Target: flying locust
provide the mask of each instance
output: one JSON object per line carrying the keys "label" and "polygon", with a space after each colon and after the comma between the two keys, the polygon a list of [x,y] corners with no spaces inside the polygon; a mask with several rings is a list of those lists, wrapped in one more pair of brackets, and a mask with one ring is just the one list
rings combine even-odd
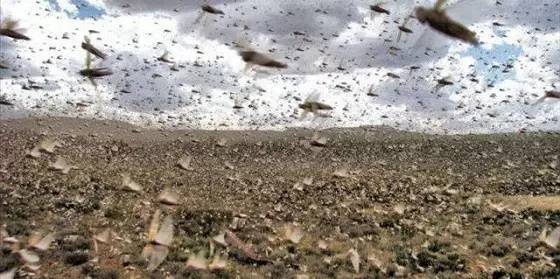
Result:
{"label": "flying locust", "polygon": [[479,42],[476,37],[476,33],[470,30],[465,26],[449,17],[443,7],[446,1],[447,0],[437,0],[437,1],[433,8],[419,7],[415,7],[415,16],[418,21],[423,24],[427,23],[432,28],[448,36],[478,46]]}
{"label": "flying locust", "polygon": [[18,24],[18,21],[8,18],[1,22],[0,25],[0,36],[4,36],[9,37],[16,40],[30,40],[30,38],[23,34],[21,30],[22,29],[17,28]]}
{"label": "flying locust", "polygon": [[79,71],[80,74],[85,77],[89,79],[92,84],[96,87],[97,85],[95,81],[95,79],[100,78],[106,76],[112,75],[114,73],[110,69],[106,67],[92,68],[91,65],[92,57],[91,59],[91,54],[88,50],[88,52],[86,52],[86,59],[85,64],[86,68]]}

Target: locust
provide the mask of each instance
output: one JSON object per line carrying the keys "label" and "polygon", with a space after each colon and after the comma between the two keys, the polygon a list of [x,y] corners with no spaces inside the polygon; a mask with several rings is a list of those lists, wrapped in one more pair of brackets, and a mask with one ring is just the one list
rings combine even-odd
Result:
{"label": "locust", "polygon": [[441,78],[437,80],[436,91],[438,91],[444,87],[447,86],[453,85],[454,83],[451,79],[451,77],[450,76],[446,76],[448,77]]}
{"label": "locust", "polygon": [[545,101],[547,98],[560,99],[560,91],[551,90],[545,91],[544,95],[532,104],[535,105],[536,105]]}
{"label": "locust", "polygon": [[433,8],[419,7],[415,7],[415,16],[418,21],[423,24],[427,23],[432,28],[448,36],[477,46],[479,43],[475,33],[462,24],[450,18],[443,8],[443,6],[447,0],[437,0]]}
{"label": "locust", "polygon": [[411,18],[413,18],[413,16],[411,15],[404,20],[403,24],[398,26],[399,31],[397,37],[397,42],[399,42],[402,36],[402,33],[406,33],[409,34],[413,33],[413,30],[407,27],[406,25]]}
{"label": "locust", "polygon": [[157,60],[162,62],[169,63],[174,63],[169,57],[169,51],[166,50],[163,55],[157,58]]}
{"label": "locust", "polygon": [[203,18],[205,14],[218,15],[224,15],[225,13],[221,10],[217,8],[206,3],[206,4],[201,5],[201,11],[199,15],[195,20],[195,24],[199,23],[202,18]]}
{"label": "locust", "polygon": [[369,7],[372,12],[379,13],[383,13],[389,15],[390,15],[390,11],[380,6],[383,4],[379,3],[381,4],[371,5]]}
{"label": "locust", "polygon": [[18,23],[18,21],[8,18],[7,17],[0,25],[0,36],[4,36],[9,37],[16,40],[30,40],[30,38],[22,33],[21,34],[21,29],[17,29]]}
{"label": "locust", "polygon": [[212,6],[207,4],[205,4],[201,6],[202,11],[208,13],[213,14],[217,14],[224,15],[224,13],[223,11]]}
{"label": "locust", "polygon": [[88,78],[92,84],[96,87],[97,85],[95,81],[96,78],[100,78],[106,76],[112,75],[113,73],[110,69],[106,67],[94,68],[91,67],[91,54],[88,50],[88,52],[86,52],[86,63],[85,61],[86,68],[79,71],[79,73],[83,76]]}
{"label": "locust", "polygon": [[298,105],[298,107],[303,110],[303,112],[301,116],[302,120],[308,113],[312,113],[316,116],[325,116],[320,112],[326,110],[331,110],[334,108],[331,106],[318,101],[319,97],[319,93],[314,93],[310,95],[309,95],[303,103]]}
{"label": "locust", "polygon": [[12,102],[8,101],[8,99],[4,96],[0,95],[0,105],[9,106],[13,106],[14,104]]}
{"label": "locust", "polygon": [[266,55],[253,50],[243,50],[239,52],[239,53],[245,63],[246,62],[249,66],[255,65],[264,66],[262,67],[279,68],[287,68],[287,64],[278,61]]}
{"label": "locust", "polygon": [[148,262],[147,270],[151,272],[155,270],[165,259],[168,255],[171,244],[173,241],[173,220],[171,216],[167,216],[160,225],[161,210],[157,209],[150,224],[148,232],[148,241],[142,252],[142,257],[146,259]]}
{"label": "locust", "polygon": [[85,50],[97,57],[101,59],[106,59],[106,54],[105,54],[101,51],[92,45],[88,36],[85,36],[84,38],[84,42],[82,42],[81,47]]}
{"label": "locust", "polygon": [[265,54],[258,52],[254,50],[250,47],[243,43],[238,43],[236,44],[242,48],[238,52],[242,59],[246,63],[245,72],[251,68],[256,65],[259,66],[271,68],[283,69],[288,67],[287,64],[281,62],[276,60]]}

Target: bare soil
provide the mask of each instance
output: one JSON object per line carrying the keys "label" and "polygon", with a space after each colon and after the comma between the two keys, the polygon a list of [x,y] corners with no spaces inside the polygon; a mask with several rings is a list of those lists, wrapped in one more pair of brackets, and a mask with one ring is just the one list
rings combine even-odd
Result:
{"label": "bare soil", "polygon": [[[149,130],[118,122],[51,118],[0,121],[0,224],[5,224],[8,234],[24,242],[32,232],[56,232],[56,239],[48,251],[41,253],[41,267],[36,273],[37,278],[220,278],[383,278],[391,277],[442,278],[560,278],[560,253],[538,243],[539,235],[544,229],[560,226],[560,165],[560,135],[549,133],[444,136],[403,132],[384,127],[369,127],[320,131],[329,140],[324,147],[313,146],[310,141],[313,131],[303,129],[282,131],[209,131]],[[169,255],[156,271],[147,273],[145,260],[139,255],[147,242],[147,233],[151,215],[160,207],[164,214],[173,216],[175,232]],[[211,239],[227,229],[252,246],[262,260],[256,261],[239,249],[217,245],[210,251]],[[186,267],[187,258],[200,252],[208,256],[212,252],[226,259],[227,267],[221,270],[197,271]],[[43,152],[40,158],[31,158],[25,154],[46,137],[63,144],[52,154]],[[100,244],[98,253],[93,250],[92,234],[111,227],[119,237],[109,245]],[[12,248],[4,245],[0,253],[0,272],[21,266]],[[163,206],[155,198],[166,187],[178,193],[180,206]],[[303,238],[297,244],[285,239],[283,231],[287,224],[295,224],[303,230]],[[124,172],[144,188],[142,193],[123,191],[120,180]],[[65,175],[48,168],[60,156],[77,167]],[[192,157],[192,170],[183,170],[176,163],[185,154]],[[358,253],[359,268],[354,267],[349,252],[352,248]],[[32,275],[22,269],[18,271],[18,278]]]}

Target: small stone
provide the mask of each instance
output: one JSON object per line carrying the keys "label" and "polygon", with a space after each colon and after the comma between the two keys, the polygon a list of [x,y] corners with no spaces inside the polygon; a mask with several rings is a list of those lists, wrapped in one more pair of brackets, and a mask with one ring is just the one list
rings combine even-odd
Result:
{"label": "small stone", "polygon": [[123,266],[127,266],[130,265],[131,261],[131,256],[127,254],[126,254],[121,257],[121,261]]}

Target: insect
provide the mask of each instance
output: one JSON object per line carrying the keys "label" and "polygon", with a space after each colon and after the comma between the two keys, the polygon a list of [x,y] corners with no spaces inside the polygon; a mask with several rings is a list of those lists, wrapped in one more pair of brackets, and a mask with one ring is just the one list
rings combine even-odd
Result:
{"label": "insect", "polygon": [[449,85],[453,85],[454,83],[445,78],[441,78],[443,79],[438,79],[437,81],[438,85],[446,86]]}
{"label": "insect", "polygon": [[400,77],[399,75],[389,72],[388,71],[387,76],[395,79],[399,79]]}
{"label": "insect", "polygon": [[232,232],[226,229],[224,237],[224,242],[230,246],[242,252],[244,256],[258,263],[268,263],[268,260],[264,259],[257,254],[253,246],[249,244],[244,242],[239,238]]}
{"label": "insect", "polygon": [[218,15],[216,14],[224,15],[224,13],[223,11],[212,6],[208,4],[205,4],[201,6],[202,11],[207,13],[214,14]]}
{"label": "insect", "polygon": [[307,97],[303,104],[299,104],[299,108],[303,110],[303,112],[301,117],[303,120],[308,113],[312,113],[316,116],[324,116],[321,112],[321,111],[326,110],[331,110],[334,108],[318,101],[319,97],[319,93],[313,93]]}
{"label": "insect", "polygon": [[190,171],[194,169],[191,165],[192,159],[192,157],[187,155],[181,157],[178,161],[177,165],[184,170],[188,170]]}
{"label": "insect", "polygon": [[374,85],[372,84],[369,88],[367,94],[367,96],[377,97],[380,96],[376,93],[374,89]]}
{"label": "insect", "polygon": [[382,3],[381,3],[374,5],[370,5],[369,7],[372,12],[372,16],[374,12],[377,13],[383,13],[389,15],[390,15],[390,11],[387,10],[382,7],[381,8]]}
{"label": "insect", "polygon": [[239,52],[240,56],[242,57],[243,61],[247,63],[248,67],[252,67],[253,65],[257,65],[265,67],[276,68],[287,68],[287,64],[278,61],[264,54],[257,52],[253,50],[244,50]]}
{"label": "insect", "polygon": [[7,270],[0,273],[0,278],[5,279],[11,279],[15,278],[16,273],[17,269],[18,268],[14,268]]}
{"label": "insect", "polygon": [[121,178],[122,189],[133,192],[141,192],[142,190],[142,186],[136,182],[132,180],[131,176],[127,173],[123,173],[122,175],[121,173],[122,180]]}
{"label": "insect", "polygon": [[547,235],[547,229],[543,230],[539,237],[539,241],[546,245],[547,246],[552,249],[558,249],[560,241],[560,227],[557,227],[549,233]]}
{"label": "insect", "polygon": [[406,26],[410,19],[414,17],[413,15],[409,15],[404,19],[403,24],[398,26],[399,31],[397,37],[397,42],[399,42],[402,36],[402,33],[405,33],[410,34],[414,31]]}
{"label": "insect", "polygon": [[159,202],[165,205],[172,206],[178,205],[180,204],[179,199],[177,194],[173,192],[168,188],[166,188],[159,194],[157,198],[158,202]]}
{"label": "insect", "polygon": [[416,66],[414,65],[410,67],[409,75],[413,73],[412,72],[417,70],[420,69],[420,66]]}
{"label": "insect", "polygon": [[54,233],[50,233],[44,236],[41,235],[37,233],[34,233],[30,238],[28,242],[30,248],[40,251],[47,251],[50,245],[55,239],[55,235]]}
{"label": "insect", "polygon": [[427,23],[432,28],[446,35],[477,46],[479,42],[476,37],[476,33],[470,30],[465,26],[449,17],[443,7],[446,1],[447,0],[437,0],[437,1],[433,8],[419,7],[415,7],[415,16],[418,21],[423,24]]}
{"label": "insect", "polygon": [[61,172],[63,174],[68,174],[70,170],[75,169],[77,169],[77,167],[73,165],[72,165],[65,159],[59,156],[55,162],[50,164],[50,169]]}
{"label": "insect", "polygon": [[195,23],[195,24],[199,22],[206,14],[217,15],[224,15],[225,13],[221,10],[217,8],[206,3],[206,4],[201,5],[201,11],[198,17],[196,18]]}
{"label": "insect", "polygon": [[256,51],[249,47],[247,43],[242,42],[238,42],[237,45],[242,49],[238,52],[242,59],[246,63],[245,72],[246,72],[250,69],[255,65],[264,67],[273,68],[283,69],[288,67],[287,64],[283,63],[272,58],[262,53]]}
{"label": "insect", "polygon": [[142,256],[149,262],[147,269],[150,272],[155,270],[166,258],[169,251],[169,247],[173,240],[173,220],[170,215],[165,218],[160,227],[160,219],[161,211],[157,209],[150,224],[148,232],[148,242],[142,252]]}
{"label": "insect", "polygon": [[97,57],[101,59],[106,59],[106,54],[105,54],[91,44],[90,40],[88,36],[85,36],[84,38],[84,42],[82,42],[81,47],[85,50]]}
{"label": "insect", "polygon": [[321,134],[317,131],[315,131],[312,136],[310,142],[311,146],[320,147],[326,147],[328,140],[328,138],[320,135]]}
{"label": "insect", "polygon": [[174,63],[169,57],[169,51],[166,50],[163,55],[157,58],[157,60],[162,62],[169,63]]}
{"label": "insect", "polygon": [[26,266],[36,266],[39,264],[40,258],[37,252],[41,251],[45,251],[49,249],[50,244],[55,240],[55,234],[53,233],[48,234],[44,237],[37,233],[35,233],[29,238],[27,247],[18,250],[16,253],[20,259],[20,260],[24,262]]}
{"label": "insect", "polygon": [[3,36],[9,37],[13,39],[20,40],[30,40],[30,38],[25,35],[21,33],[20,29],[17,28],[18,24],[18,21],[8,18],[7,17],[0,25],[0,35]]}
{"label": "insect", "polygon": [[79,71],[79,72],[82,76],[87,77],[94,86],[97,87],[97,83],[95,81],[96,78],[100,78],[106,76],[112,75],[113,73],[110,69],[106,67],[94,68],[91,67],[91,54],[88,50],[88,52],[86,52],[86,68]]}
{"label": "insect", "polygon": [[448,76],[437,80],[436,91],[438,91],[442,88],[446,86],[453,85],[454,83],[450,78],[450,76]]}
{"label": "insect", "polygon": [[535,105],[536,105],[543,102],[548,98],[551,98],[560,99],[560,91],[548,90],[550,91],[545,91],[545,94],[534,103],[532,104]]}
{"label": "insect", "polygon": [[94,234],[93,237],[94,251],[97,253],[99,251],[99,247],[98,243],[107,244],[112,248],[111,245],[112,240],[115,236],[115,234],[110,228],[106,228],[106,229],[97,234]]}
{"label": "insect", "polygon": [[0,96],[0,105],[9,106],[13,106],[14,104],[12,102],[8,101],[8,100],[5,96],[1,95]]}
{"label": "insect", "polygon": [[398,52],[402,50],[401,49],[397,47],[391,46],[390,45],[388,52],[390,55],[397,56]]}
{"label": "insect", "polygon": [[555,98],[560,99],[560,91],[556,91],[550,90],[551,91],[546,91],[544,97],[547,98]]}

